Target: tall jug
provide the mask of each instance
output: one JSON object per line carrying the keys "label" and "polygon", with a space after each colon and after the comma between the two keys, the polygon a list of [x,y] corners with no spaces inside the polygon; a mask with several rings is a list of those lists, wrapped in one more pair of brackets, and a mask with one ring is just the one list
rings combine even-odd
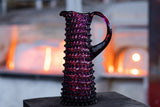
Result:
{"label": "tall jug", "polygon": [[[108,44],[111,38],[112,32],[112,30],[109,22],[107,18],[101,13],[96,11],[91,13],[80,13],[72,11],[62,11],[59,15],[65,17],[66,22],[66,26],[65,30],[66,30],[65,36],[66,36],[65,42],[66,42],[65,46],[66,50],[64,51],[65,53],[65,62],[64,66],[65,68],[63,72],[64,74],[62,86],[63,86],[62,91],[62,97],[61,103],[65,105],[89,105],[97,103],[95,83],[94,80],[95,78],[93,74],[94,73],[92,61],[101,51],[103,51]],[[97,15],[103,18],[106,24],[107,28],[107,33],[105,39],[100,43],[94,46],[91,45],[91,41],[90,36],[91,38],[90,30],[91,30],[90,26],[92,21],[93,16],[94,16]]]}

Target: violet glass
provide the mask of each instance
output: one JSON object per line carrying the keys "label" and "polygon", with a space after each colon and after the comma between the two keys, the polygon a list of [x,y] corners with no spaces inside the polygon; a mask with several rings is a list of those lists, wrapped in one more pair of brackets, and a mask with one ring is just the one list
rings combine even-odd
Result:
{"label": "violet glass", "polygon": [[[79,13],[72,11],[61,11],[60,15],[65,17],[66,23],[66,31],[65,35],[66,37],[65,42],[66,42],[65,46],[66,50],[64,51],[65,53],[65,58],[64,56],[65,61],[64,68],[65,66],[64,72],[63,70],[64,76],[62,86],[63,86],[62,91],[62,97],[61,103],[65,105],[89,105],[97,103],[95,83],[94,80],[95,78],[93,74],[94,73],[92,60],[107,46],[111,38],[112,32],[112,30],[108,20],[103,14],[99,12],[85,13]],[[107,33],[106,37],[103,42],[99,43],[98,45],[92,46],[91,45],[91,41],[90,36],[91,38],[90,30],[91,30],[90,26],[94,15],[97,15],[101,17],[105,20],[107,27]]]}

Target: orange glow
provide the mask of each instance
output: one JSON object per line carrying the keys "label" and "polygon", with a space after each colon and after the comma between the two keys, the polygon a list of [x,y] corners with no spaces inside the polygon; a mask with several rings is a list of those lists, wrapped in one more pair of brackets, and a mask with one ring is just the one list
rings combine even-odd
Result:
{"label": "orange glow", "polygon": [[64,60],[63,58],[65,55],[63,51],[64,51],[64,46],[65,42],[63,41],[62,41],[57,48],[53,48],[52,59],[52,64],[51,65],[55,72],[56,71],[62,71],[64,69],[63,65],[65,61]]}
{"label": "orange glow", "polygon": [[123,73],[124,72],[122,67],[118,67],[118,73]]}
{"label": "orange glow", "polygon": [[8,54],[6,64],[7,67],[12,70],[15,68],[14,61],[14,55],[17,41],[18,35],[18,27],[15,25],[13,25],[11,31],[11,42]]}
{"label": "orange glow", "polygon": [[124,62],[123,64],[124,57],[124,53],[123,53],[119,56],[118,63],[118,70],[117,68],[118,72],[119,73],[123,73],[124,71],[123,66]]}
{"label": "orange glow", "polygon": [[57,45],[54,47],[43,45],[30,48],[26,50],[20,51],[19,54],[17,61],[16,59],[16,64],[15,68],[18,69],[22,70],[20,71],[22,72],[28,70],[26,71],[30,73],[43,74],[51,74],[58,75],[63,74],[62,72],[64,68],[63,65],[64,61],[63,57],[65,56],[64,51],[65,50],[64,46],[61,46],[65,43],[63,42],[64,41],[60,42],[58,46]]}
{"label": "orange glow", "polygon": [[[104,56],[102,56],[104,60],[103,61],[102,66],[103,64],[104,70],[108,73],[114,73],[115,72],[114,61],[115,57],[114,42],[113,38],[112,38],[109,44],[105,50],[104,49],[103,55]],[[105,34],[104,32],[104,39],[106,35]]]}
{"label": "orange glow", "polygon": [[[139,65],[142,63],[137,61],[141,61],[142,60],[141,56],[142,58],[141,54],[136,52],[132,53],[126,53],[124,50],[123,53],[122,51],[120,55],[119,53],[119,57],[117,59],[117,66],[115,66],[113,65],[108,67],[108,73],[111,77],[111,75],[114,76],[134,76],[138,77],[147,75],[147,72],[139,67]],[[134,63],[137,62],[138,62],[139,63]],[[131,60],[129,59],[132,58]]]}
{"label": "orange glow", "polygon": [[52,58],[51,53],[52,51],[50,47],[47,47],[46,50],[44,64],[44,71],[49,71],[51,63],[51,56]]}
{"label": "orange glow", "polygon": [[65,41],[61,41],[63,42],[60,42],[59,46],[62,47],[65,45]]}
{"label": "orange glow", "polygon": [[107,53],[105,50],[104,57],[104,61],[103,65],[107,74],[106,76],[110,76],[131,77],[140,77],[148,75],[148,52],[146,50],[139,48],[123,48],[125,49],[118,50],[116,54],[113,54],[114,50],[112,48],[113,51],[107,50]]}
{"label": "orange glow", "polygon": [[132,60],[136,62],[140,61],[141,59],[141,57],[139,53],[134,53],[132,56]]}
{"label": "orange glow", "polygon": [[139,74],[139,70],[135,68],[136,69],[131,69],[130,73],[134,75],[138,75]]}
{"label": "orange glow", "polygon": [[108,69],[109,74],[110,73],[113,73],[114,72],[114,68],[113,65],[110,65]]}

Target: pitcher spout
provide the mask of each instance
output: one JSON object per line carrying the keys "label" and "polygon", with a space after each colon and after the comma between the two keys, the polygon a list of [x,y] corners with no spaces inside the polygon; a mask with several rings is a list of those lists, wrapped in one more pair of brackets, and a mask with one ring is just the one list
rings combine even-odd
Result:
{"label": "pitcher spout", "polygon": [[60,16],[66,17],[67,16],[65,15],[69,13],[66,11],[61,11],[60,14]]}

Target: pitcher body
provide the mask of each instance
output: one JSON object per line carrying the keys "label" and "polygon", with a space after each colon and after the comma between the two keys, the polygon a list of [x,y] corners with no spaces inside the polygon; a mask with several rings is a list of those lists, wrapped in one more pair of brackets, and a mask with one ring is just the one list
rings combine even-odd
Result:
{"label": "pitcher body", "polygon": [[[65,31],[66,29],[65,37],[66,35],[65,43],[66,41],[65,48],[66,50],[64,51],[65,55],[64,59],[65,61],[64,66],[64,70],[63,72],[64,74],[62,86],[63,86],[62,91],[62,98],[61,103],[65,105],[89,105],[97,103],[95,83],[94,80],[95,78],[93,74],[94,73],[92,60],[107,46],[110,40],[112,31],[108,21],[107,26],[107,32],[108,32],[106,37],[104,41],[97,45],[93,46],[91,45],[91,41],[90,36],[91,38],[90,30],[91,30],[90,26],[92,21],[92,19],[95,14],[98,15],[99,12],[85,13],[79,13],[72,11],[61,11],[60,15],[65,17],[66,22],[66,26]],[[99,13],[101,14],[99,16],[104,14]]]}

